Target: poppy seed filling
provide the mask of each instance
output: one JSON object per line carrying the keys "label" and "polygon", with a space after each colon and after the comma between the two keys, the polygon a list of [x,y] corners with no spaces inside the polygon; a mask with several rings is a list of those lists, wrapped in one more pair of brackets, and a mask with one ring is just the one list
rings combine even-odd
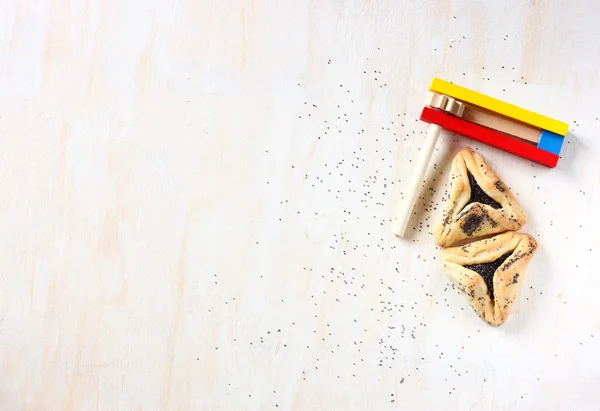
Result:
{"label": "poppy seed filling", "polygon": [[496,201],[492,198],[478,185],[474,176],[469,172],[467,172],[471,189],[471,195],[469,201],[466,205],[477,202],[488,205],[495,209],[499,209],[502,208],[501,204]]}
{"label": "poppy seed filling", "polygon": [[487,287],[489,296],[490,296],[491,300],[494,300],[494,290],[493,281],[494,275],[496,271],[513,252],[508,252],[497,259],[493,261],[485,263],[469,265],[465,265],[464,267],[477,273],[482,277]]}

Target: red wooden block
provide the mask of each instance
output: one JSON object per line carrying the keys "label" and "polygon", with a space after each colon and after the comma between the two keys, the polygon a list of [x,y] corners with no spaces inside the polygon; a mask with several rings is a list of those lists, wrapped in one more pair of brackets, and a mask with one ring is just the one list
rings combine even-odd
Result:
{"label": "red wooden block", "polygon": [[492,146],[507,152],[552,168],[556,166],[559,158],[559,156],[543,150],[495,131],[431,108],[425,107],[422,112],[420,119],[425,122],[437,124],[449,131]]}

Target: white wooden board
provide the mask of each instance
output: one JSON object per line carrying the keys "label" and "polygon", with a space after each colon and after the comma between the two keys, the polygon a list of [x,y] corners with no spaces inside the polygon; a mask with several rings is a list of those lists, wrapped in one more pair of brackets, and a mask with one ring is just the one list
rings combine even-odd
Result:
{"label": "white wooden board", "polygon": [[[597,97],[600,91],[600,7],[596,1],[351,1],[33,0],[0,1],[0,410],[453,410],[598,410],[600,375],[600,278],[598,274],[600,178],[600,124]],[[527,274],[521,297],[506,325],[492,329],[476,317],[440,271],[430,226],[439,216],[450,160],[465,144],[478,149],[519,198],[529,220],[524,230],[541,244]],[[427,126],[418,120],[429,81],[436,76],[568,122],[571,126],[558,168],[549,169],[447,133],[442,134],[408,241],[391,235],[391,221]]]}

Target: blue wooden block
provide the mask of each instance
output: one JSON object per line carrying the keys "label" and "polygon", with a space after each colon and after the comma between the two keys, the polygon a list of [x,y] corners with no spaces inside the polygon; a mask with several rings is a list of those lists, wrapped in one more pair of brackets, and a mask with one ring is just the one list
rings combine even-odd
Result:
{"label": "blue wooden block", "polygon": [[559,155],[564,140],[564,136],[547,131],[543,130],[540,136],[537,147],[545,151],[550,152],[554,154]]}

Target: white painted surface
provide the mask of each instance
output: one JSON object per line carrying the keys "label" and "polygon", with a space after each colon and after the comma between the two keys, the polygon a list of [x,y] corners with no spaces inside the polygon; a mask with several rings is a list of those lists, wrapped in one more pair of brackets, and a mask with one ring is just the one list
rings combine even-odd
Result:
{"label": "white painted surface", "polygon": [[[600,188],[599,90],[600,45],[599,6],[595,1],[500,2],[450,1],[241,1],[8,0],[0,3],[0,399],[1,410],[452,410],[598,410],[600,371],[600,279],[597,266]],[[429,225],[438,215],[449,163],[455,152],[468,143],[479,150],[520,199],[529,219],[525,229],[540,242],[515,311],[503,328],[492,329],[477,319],[439,270]],[[406,241],[393,236],[390,224],[427,126],[417,120],[428,83],[434,75],[569,122],[572,128],[558,168],[551,170],[445,133],[440,138],[418,222],[424,226]]]}

